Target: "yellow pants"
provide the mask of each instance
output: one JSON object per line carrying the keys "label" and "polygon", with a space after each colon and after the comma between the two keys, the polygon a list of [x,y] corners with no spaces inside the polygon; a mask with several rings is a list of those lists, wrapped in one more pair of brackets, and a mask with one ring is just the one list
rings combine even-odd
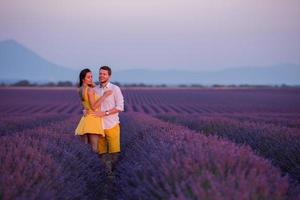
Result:
{"label": "yellow pants", "polygon": [[105,137],[100,137],[98,145],[99,154],[107,153],[107,149],[109,153],[115,153],[120,152],[120,126],[118,123],[117,125],[110,129],[104,129],[104,131]]}

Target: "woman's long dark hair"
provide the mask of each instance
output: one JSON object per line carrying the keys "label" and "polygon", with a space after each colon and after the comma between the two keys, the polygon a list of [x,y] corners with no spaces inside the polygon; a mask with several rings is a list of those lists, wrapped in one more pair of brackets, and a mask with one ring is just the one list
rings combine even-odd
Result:
{"label": "woman's long dark hair", "polygon": [[81,87],[83,83],[83,80],[88,72],[91,72],[91,70],[87,68],[86,68],[82,70],[81,71],[79,75],[79,83],[78,87]]}
{"label": "woman's long dark hair", "polygon": [[82,101],[84,100],[84,96],[83,98],[84,95],[81,93],[83,92],[81,88],[83,84],[83,79],[85,79],[87,73],[91,72],[91,70],[87,68],[86,68],[82,70],[81,71],[79,75],[79,82],[78,87],[80,88],[79,91],[79,95]]}

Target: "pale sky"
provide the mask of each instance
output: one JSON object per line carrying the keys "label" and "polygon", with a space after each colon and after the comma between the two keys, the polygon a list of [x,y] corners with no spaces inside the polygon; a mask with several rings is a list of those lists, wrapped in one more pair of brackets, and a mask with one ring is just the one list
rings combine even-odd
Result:
{"label": "pale sky", "polygon": [[0,40],[13,39],[27,47],[53,63],[78,69],[84,66],[96,66],[107,64],[118,70],[138,68],[170,69],[209,70],[248,66],[267,66],[286,63],[300,64],[300,0],[154,0],[50,0],[46,1],[36,0],[0,0]]}

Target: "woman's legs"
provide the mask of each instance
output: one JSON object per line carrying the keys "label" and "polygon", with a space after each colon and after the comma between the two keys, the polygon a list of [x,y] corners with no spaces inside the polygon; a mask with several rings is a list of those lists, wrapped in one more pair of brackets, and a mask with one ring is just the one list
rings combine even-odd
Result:
{"label": "woman's legs", "polygon": [[82,141],[86,144],[88,144],[88,138],[86,134],[85,135],[81,135],[79,136],[81,141]]}
{"label": "woman's legs", "polygon": [[91,145],[94,152],[98,153],[98,144],[99,136],[96,134],[88,134],[88,140],[90,144]]}
{"label": "woman's legs", "polygon": [[81,141],[82,141],[87,144],[90,144],[93,150],[94,151],[98,153],[98,148],[99,136],[96,134],[83,134],[85,135],[81,135],[79,136]]}

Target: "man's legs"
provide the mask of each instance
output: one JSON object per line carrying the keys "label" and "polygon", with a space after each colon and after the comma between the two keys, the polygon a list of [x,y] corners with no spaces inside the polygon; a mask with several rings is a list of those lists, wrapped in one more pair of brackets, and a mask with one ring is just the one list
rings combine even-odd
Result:
{"label": "man's legs", "polygon": [[100,136],[98,142],[98,153],[101,155],[105,154],[106,152],[107,154],[107,143],[106,134],[106,130],[105,131],[104,129],[105,137]]}
{"label": "man's legs", "polygon": [[109,154],[110,155],[105,155],[101,156],[107,167],[110,172],[110,173],[114,170],[118,160],[120,149],[120,127],[118,123],[117,125],[110,129],[106,129],[104,130],[105,134],[105,138],[100,138],[99,143],[99,153],[102,154],[107,153],[107,149]]}
{"label": "man's legs", "polygon": [[111,167],[112,171],[114,171],[117,165],[117,163],[119,159],[119,154],[121,153],[117,152],[119,153],[112,153],[110,154],[111,162]]}
{"label": "man's legs", "polygon": [[106,139],[108,144],[108,150],[110,154],[117,153],[121,152],[120,151],[120,125],[118,124],[113,127],[113,128],[105,130]]}
{"label": "man's legs", "polygon": [[115,169],[117,165],[119,154],[120,153],[107,153],[105,154],[100,154],[100,157],[102,161],[105,165],[107,169],[109,174],[111,175],[112,173]]}

